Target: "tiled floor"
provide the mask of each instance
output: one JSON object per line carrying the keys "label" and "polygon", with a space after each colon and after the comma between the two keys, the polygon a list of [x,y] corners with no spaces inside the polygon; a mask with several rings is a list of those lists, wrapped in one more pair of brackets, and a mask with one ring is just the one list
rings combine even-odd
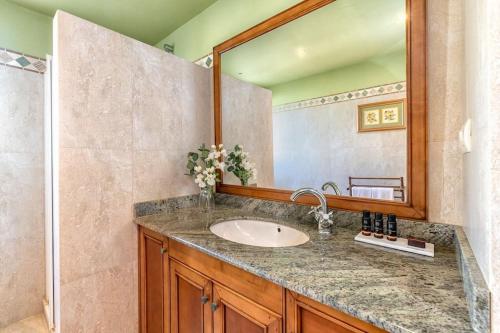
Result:
{"label": "tiled floor", "polygon": [[47,326],[46,321],[43,314],[39,314],[22,320],[12,324],[2,329],[0,329],[0,333],[49,333]]}

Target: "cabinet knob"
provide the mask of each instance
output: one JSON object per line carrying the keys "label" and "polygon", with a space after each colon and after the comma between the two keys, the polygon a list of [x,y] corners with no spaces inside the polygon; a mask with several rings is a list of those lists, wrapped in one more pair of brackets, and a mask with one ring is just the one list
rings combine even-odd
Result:
{"label": "cabinet knob", "polygon": [[202,304],[206,304],[207,303],[209,298],[207,297],[209,296],[203,295],[201,298],[201,302]]}
{"label": "cabinet knob", "polygon": [[211,307],[212,312],[215,312],[218,308],[218,304],[214,303],[213,304],[212,302]]}
{"label": "cabinet knob", "polygon": [[160,251],[161,254],[163,254],[167,252],[167,248],[163,248],[163,246]]}

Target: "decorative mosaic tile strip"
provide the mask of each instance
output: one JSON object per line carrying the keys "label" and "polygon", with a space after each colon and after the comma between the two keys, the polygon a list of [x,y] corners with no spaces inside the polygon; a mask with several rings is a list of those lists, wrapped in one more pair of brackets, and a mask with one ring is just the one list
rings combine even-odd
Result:
{"label": "decorative mosaic tile strip", "polygon": [[0,48],[0,65],[3,65],[11,67],[18,68],[38,73],[44,73],[46,69],[46,63],[44,59],[20,53],[4,48]]}
{"label": "decorative mosaic tile strip", "polygon": [[211,53],[207,55],[194,62],[196,64],[201,66],[205,68],[209,68],[213,67],[213,54]]}
{"label": "decorative mosaic tile strip", "polygon": [[273,112],[280,112],[289,111],[306,107],[312,107],[358,99],[400,92],[406,92],[406,82],[402,81],[385,85],[362,89],[326,96],[314,98],[297,102],[279,105],[273,107]]}

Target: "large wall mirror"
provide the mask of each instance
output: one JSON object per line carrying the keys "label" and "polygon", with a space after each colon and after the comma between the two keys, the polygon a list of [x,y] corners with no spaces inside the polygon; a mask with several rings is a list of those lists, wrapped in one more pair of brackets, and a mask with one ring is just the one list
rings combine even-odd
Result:
{"label": "large wall mirror", "polygon": [[[309,0],[297,5],[214,48],[214,80],[216,141],[244,155],[249,173],[225,172],[219,191],[287,201],[291,192],[302,187],[311,187],[324,191],[331,207],[353,210],[369,209],[395,213],[401,216],[421,219],[425,218],[426,121],[425,114],[425,1],[391,0],[351,0],[321,1]],[[313,203],[309,197],[303,203]]]}

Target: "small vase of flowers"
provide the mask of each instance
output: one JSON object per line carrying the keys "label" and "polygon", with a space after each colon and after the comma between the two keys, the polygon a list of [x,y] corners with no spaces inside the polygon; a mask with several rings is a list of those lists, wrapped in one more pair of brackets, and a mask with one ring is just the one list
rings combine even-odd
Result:
{"label": "small vase of flowers", "polygon": [[227,171],[233,173],[240,181],[242,186],[248,186],[250,179],[256,180],[257,176],[257,171],[254,164],[250,162],[248,153],[243,151],[243,146],[239,145],[235,145],[234,150],[230,152],[226,159],[227,167]]}
{"label": "small vase of flowers", "polygon": [[188,155],[187,167],[188,171],[187,175],[191,176],[200,189],[200,198],[199,203],[200,207],[209,210],[214,207],[214,198],[215,186],[220,180],[217,170],[224,171],[225,166],[224,159],[226,158],[227,154],[222,144],[218,146],[213,145],[209,148],[203,144],[198,148],[197,152],[189,152]]}

